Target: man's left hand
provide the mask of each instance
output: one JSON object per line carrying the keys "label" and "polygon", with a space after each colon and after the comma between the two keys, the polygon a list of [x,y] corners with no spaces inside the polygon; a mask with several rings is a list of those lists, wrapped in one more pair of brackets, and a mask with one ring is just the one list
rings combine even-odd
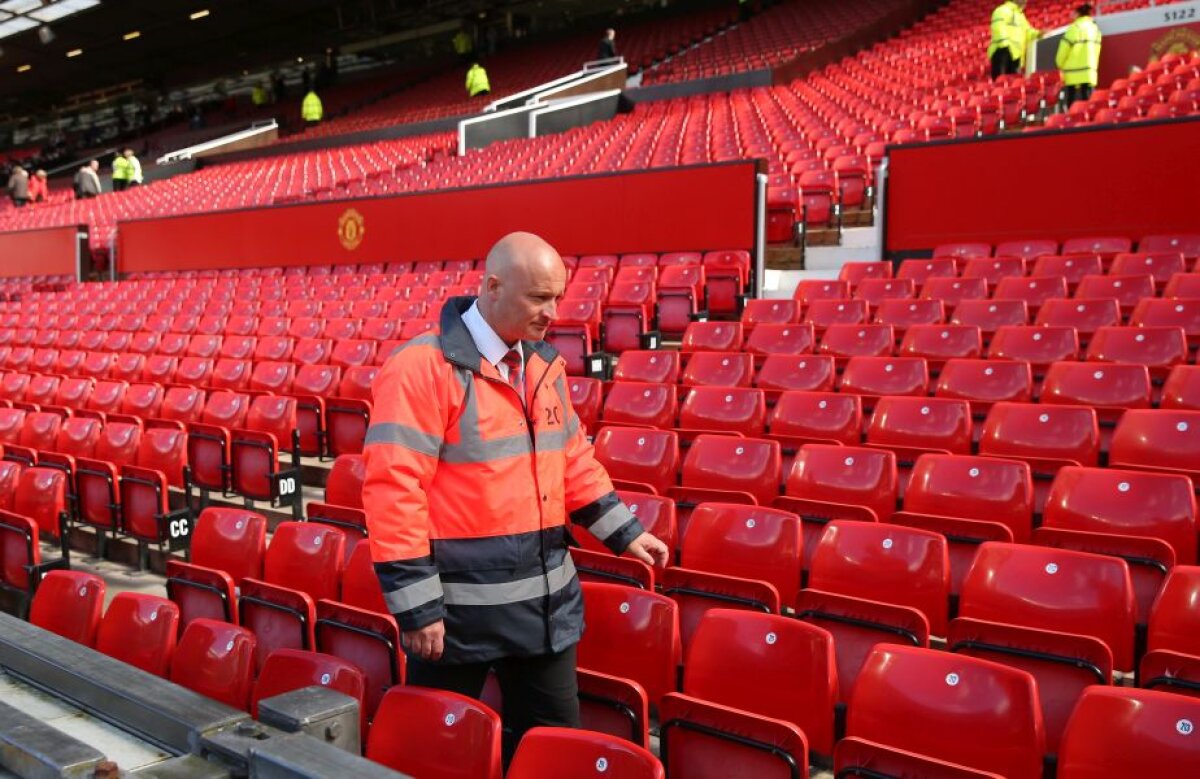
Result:
{"label": "man's left hand", "polygon": [[669,562],[669,551],[666,545],[659,539],[648,532],[644,532],[630,543],[625,553],[640,560],[649,565],[656,567],[666,567]]}

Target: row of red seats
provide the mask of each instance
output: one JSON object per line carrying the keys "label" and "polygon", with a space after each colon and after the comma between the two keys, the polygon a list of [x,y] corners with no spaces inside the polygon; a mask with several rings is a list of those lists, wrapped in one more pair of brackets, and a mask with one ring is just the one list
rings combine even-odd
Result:
{"label": "row of red seats", "polygon": [[[259,701],[309,686],[324,686],[351,696],[364,708],[375,680],[362,667],[371,667],[371,641],[362,623],[387,624],[391,617],[367,614],[338,603],[322,600],[318,636],[320,651],[281,649],[269,654],[260,669],[256,669],[257,636],[244,626],[199,617],[182,626],[177,605],[156,596],[130,592],[118,593],[102,616],[106,586],[98,576],[74,571],[54,571],[46,575],[34,599],[30,619],[32,623],[228,705],[257,714]],[[398,677],[377,700],[377,711],[364,738],[365,756],[399,770],[440,777],[444,771],[462,771],[488,779],[501,779],[500,756],[501,720],[488,706],[456,694],[403,686],[403,658],[400,654]],[[551,761],[559,771],[566,764],[594,767],[595,759],[604,759],[623,776],[662,779],[662,769],[653,755],[639,747],[601,734],[539,729],[523,739],[507,778],[541,776]],[[448,720],[459,726],[450,732],[443,727]]]}
{"label": "row of red seats", "polygon": [[[693,538],[692,543],[685,540],[682,550],[684,565],[725,572],[721,574],[707,574],[710,578],[706,581],[704,572],[688,569],[668,569],[663,575],[664,592],[670,591],[673,599],[682,607],[687,594],[698,599],[702,605],[707,597],[707,608],[717,605],[727,605],[733,602],[745,602],[748,592],[761,596],[762,588],[747,587],[735,581],[739,575],[757,579],[769,572],[773,580],[787,579],[787,570],[797,571],[797,560],[804,557],[797,552],[806,539],[801,526],[802,517],[782,511],[773,511],[769,509],[725,505],[701,504],[686,525],[685,538]],[[867,613],[878,615],[879,609],[865,613],[861,607],[849,613],[839,610],[846,608],[846,604],[837,602],[837,597],[821,590],[827,588],[835,592],[839,589],[836,581],[839,577],[843,582],[858,583],[859,592],[869,588],[871,593],[862,596],[887,601],[889,593],[894,598],[898,593],[920,588],[921,584],[915,584],[911,575],[912,565],[895,564],[889,569],[880,567],[881,563],[868,554],[868,550],[886,550],[913,550],[913,545],[896,542],[895,537],[919,538],[924,544],[929,539],[935,539],[942,548],[940,571],[932,578],[939,581],[948,579],[949,585],[966,580],[969,575],[962,571],[957,576],[953,572],[963,549],[969,549],[971,554],[966,560],[968,567],[980,547],[964,545],[956,555],[953,545],[934,533],[903,529],[897,525],[863,525],[853,522],[848,523],[839,520],[823,527],[827,531],[833,530],[834,536],[827,533],[820,543],[814,543],[812,547],[819,550],[826,549],[825,539],[829,540],[828,549],[835,549],[839,545],[833,540],[838,528],[844,529],[848,533],[859,528],[874,534],[867,538],[860,538],[855,546],[840,551],[818,560],[814,558],[823,552],[817,551],[809,565],[809,590],[801,592],[800,599],[810,598],[808,618],[816,622],[824,609],[828,621],[819,623],[824,627],[837,626],[839,614],[847,616],[852,614],[860,620]],[[1056,526],[1038,530],[1040,542],[1069,549],[1086,549],[1092,552],[1105,551],[1098,547],[1078,546],[1079,540],[1073,535],[1094,536],[1096,530],[1100,528],[1100,540],[1112,535],[1105,532],[1112,526],[1096,525],[1092,519],[1096,503],[1108,512],[1103,516],[1116,521],[1126,518],[1126,512],[1117,509],[1138,505],[1158,505],[1154,499],[1144,500],[1145,479],[1153,481],[1163,477],[1126,472],[1089,469],[1066,469],[1060,476],[1064,498],[1055,504],[1058,512],[1050,522]],[[837,563],[840,555],[870,568],[876,575],[886,577],[885,570],[891,570],[906,581],[904,586],[887,581],[873,582],[866,574],[835,573],[833,569],[822,573],[822,567],[828,562]],[[1176,490],[1184,505],[1183,535],[1175,535],[1176,539],[1194,546],[1196,533],[1195,524],[1195,500],[1190,487],[1184,479],[1185,489]],[[669,668],[670,664],[640,658],[635,666],[652,677],[650,681],[626,664],[623,671],[609,667],[610,672],[625,674],[641,680],[647,689],[654,689],[653,679],[672,679],[668,673],[644,669]],[[1117,585],[1117,589],[1126,593],[1121,599],[1131,624],[1137,609],[1141,609],[1143,622],[1149,612],[1149,603],[1153,601],[1153,591],[1148,602],[1137,585],[1137,598],[1133,596],[1134,586],[1127,577],[1125,585]],[[964,495],[941,495],[937,504],[931,505],[933,519],[937,519],[939,513],[947,513],[947,507],[963,506]],[[945,458],[962,466],[993,465],[999,468],[1014,465],[1001,460],[965,458]],[[625,493],[623,498],[644,510],[645,504],[664,500],[648,494]],[[1094,562],[1094,556],[1085,554],[1072,557],[1072,553],[1047,549],[1040,554],[1057,554],[1061,560]],[[1133,628],[1127,631],[1118,629],[1105,637],[1120,636],[1119,642],[1111,639],[1121,647],[1132,646]],[[936,597],[931,601],[936,605],[928,610],[935,615],[940,613],[944,625],[947,599],[944,593],[947,587],[943,587],[939,605]],[[999,515],[998,507],[989,506],[981,510],[979,522],[985,523]],[[1000,629],[992,641],[1003,639],[1000,646],[1018,647],[1011,635]],[[778,524],[791,521],[792,542],[785,543]],[[767,584],[766,591],[795,592],[799,581],[798,575],[789,586],[777,588]],[[859,663],[870,648],[866,647],[856,655],[852,651],[848,655],[847,666],[853,670],[855,657]],[[1055,722],[1061,727],[1070,708],[1063,709],[1060,704],[1054,711]],[[690,609],[688,623],[694,628],[704,610]],[[950,485],[963,482],[962,478],[947,472],[948,478],[942,479],[941,484]],[[880,546],[877,539],[869,540],[880,534],[893,538],[893,543]],[[659,651],[669,657],[671,641],[665,640],[659,643]],[[1144,529],[1147,534],[1145,546],[1149,546],[1155,534],[1164,531]],[[1068,477],[1076,471],[1086,478],[1072,485]],[[1122,502],[1114,509],[1113,499],[1119,495],[1133,495]],[[768,563],[762,556],[765,549],[772,549],[773,555]],[[979,583],[990,581],[992,577],[981,575],[973,581]],[[1131,582],[1139,582],[1145,573],[1136,571]],[[793,553],[793,563],[787,564],[789,545]],[[597,625],[597,617],[589,613],[589,624]],[[1074,684],[1077,695],[1078,681],[1067,681],[1068,689]],[[812,578],[815,569],[820,587],[816,587]],[[1050,628],[1061,630],[1061,623],[1056,620]],[[1049,611],[1055,616],[1046,619],[1058,620],[1060,616],[1057,611]],[[627,640],[613,639],[620,645],[629,645]],[[1087,619],[1081,619],[1077,624],[1087,627]],[[586,579],[588,575],[581,560],[581,570]],[[632,618],[644,623],[644,618],[639,614]],[[612,621],[605,611],[600,618]],[[1083,632],[1093,632],[1099,629],[1093,626]],[[1126,564],[1116,560],[1123,572]],[[1041,631],[1035,627],[1032,632],[1036,637]],[[1167,543],[1160,539],[1156,541],[1161,547]],[[1010,588],[1006,585],[999,590],[1004,593]],[[1129,667],[1129,659],[1123,656],[1123,662]],[[644,435],[648,431],[630,431]],[[705,592],[705,586],[717,588]],[[660,526],[656,531],[667,535]],[[953,519],[943,518],[948,523],[953,523]],[[1106,563],[1095,562],[1103,568]],[[961,585],[953,590],[961,592]],[[922,617],[918,624],[929,618]],[[843,661],[839,654],[839,667]],[[982,481],[996,482],[991,478]],[[1082,525],[1089,530],[1079,530]],[[666,505],[675,506],[670,500]],[[1161,678],[1156,684],[1165,683]],[[1017,580],[1026,576],[1023,572]],[[607,575],[611,582],[611,571]],[[1033,602],[1044,602],[1035,598]],[[1165,531],[1169,537],[1172,531]],[[1172,553],[1171,564],[1175,561]],[[588,561],[596,559],[589,556]]]}
{"label": "row of red seats", "polygon": [[[120,355],[105,378],[95,378],[82,366],[73,376],[12,371],[0,376],[0,405],[27,411],[47,411],[62,416],[81,416],[118,421],[165,420],[186,425],[205,421],[208,397],[219,392],[218,403],[230,409],[208,412],[209,422],[226,426],[241,421],[256,396],[285,396],[295,402],[294,427],[286,430],[281,423],[269,430],[285,445],[292,440],[292,428],[298,432],[301,455],[321,456],[360,451],[371,409],[371,385],[378,370],[378,366],[352,366],[343,371],[340,366],[229,360],[211,360],[158,356]],[[130,372],[117,370],[118,366],[130,367]],[[62,364],[48,370],[63,370]]]}

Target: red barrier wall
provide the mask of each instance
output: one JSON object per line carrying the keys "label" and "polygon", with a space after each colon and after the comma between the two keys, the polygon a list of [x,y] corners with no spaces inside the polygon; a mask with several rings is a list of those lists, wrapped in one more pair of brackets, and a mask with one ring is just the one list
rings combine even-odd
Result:
{"label": "red barrier wall", "polygon": [[1192,119],[1017,135],[1000,138],[889,147],[884,244],[887,253],[920,253],[943,243],[1051,238],[1114,234],[1137,239],[1146,234],[1200,232],[1197,184],[1200,180],[1200,120]]}
{"label": "red barrier wall", "polygon": [[501,235],[518,229],[541,234],[563,254],[649,252],[711,248],[749,248],[754,245],[755,161],[592,176],[365,199],[220,212],[119,223],[118,268],[121,273],[157,270],[481,258]]}
{"label": "red barrier wall", "polygon": [[77,232],[86,231],[85,227],[65,227],[0,233],[0,277],[63,275],[77,276]]}

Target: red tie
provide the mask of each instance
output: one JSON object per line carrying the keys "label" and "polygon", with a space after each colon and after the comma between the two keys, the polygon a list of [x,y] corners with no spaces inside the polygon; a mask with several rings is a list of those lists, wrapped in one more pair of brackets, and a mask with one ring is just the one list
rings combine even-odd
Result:
{"label": "red tie", "polygon": [[508,374],[508,382],[517,390],[518,394],[522,394],[521,367],[521,356],[514,350],[510,349],[502,358],[502,363],[507,366]]}

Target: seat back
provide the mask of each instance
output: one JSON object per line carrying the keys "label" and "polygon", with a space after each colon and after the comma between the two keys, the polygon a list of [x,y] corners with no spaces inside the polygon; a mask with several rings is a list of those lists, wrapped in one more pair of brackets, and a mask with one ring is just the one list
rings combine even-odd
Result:
{"label": "seat back", "polygon": [[800,586],[803,541],[800,518],[791,512],[757,506],[722,503],[701,503],[693,510],[681,543],[681,564],[683,568],[769,582],[775,587],[785,605],[792,606]]}
{"label": "seat back", "polygon": [[342,454],[335,459],[327,477],[324,502],[331,504],[363,509],[362,496],[362,487],[365,476],[365,465],[361,454]]}
{"label": "seat back", "polygon": [[944,635],[949,607],[950,569],[946,540],[940,534],[900,526],[835,519],[827,525],[809,563],[808,588],[912,607],[924,614],[934,635]]}
{"label": "seat back", "polygon": [[483,703],[456,693],[426,688],[395,686],[384,695],[367,741],[365,754],[370,759],[405,774],[453,779],[501,779],[501,718]]}
{"label": "seat back", "polygon": [[1116,669],[1126,671],[1132,670],[1134,662],[1133,646],[1136,605],[1132,582],[1127,564],[1122,559],[1069,550],[989,542],[981,546],[963,584],[960,600],[960,616],[1094,637],[1104,642],[1112,651]]}
{"label": "seat back", "polygon": [[293,649],[277,649],[268,656],[261,669],[253,691],[251,706],[251,716],[257,718],[260,701],[278,695],[311,686],[327,687],[356,699],[361,707],[363,705],[365,684],[362,672],[350,663],[323,653]]}
{"label": "seat back", "polygon": [[101,618],[107,585],[99,576],[81,571],[55,570],[47,573],[39,584],[31,604],[29,618],[31,623],[88,647],[94,647]]}
{"label": "seat back", "polygon": [[675,385],[634,382],[619,382],[612,385],[605,400],[601,418],[607,423],[643,425],[651,427],[668,428],[674,427],[677,413],[677,393]]}
{"label": "seat back", "polygon": [[773,440],[720,435],[703,434],[696,437],[685,456],[681,473],[681,484],[685,487],[693,487],[744,492],[753,496],[760,505],[768,505],[778,495],[781,478],[782,454],[779,442]]}
{"label": "seat back", "polygon": [[626,381],[674,384],[678,381],[680,370],[679,352],[672,350],[626,350],[619,357],[613,375],[614,380],[620,382]]}
{"label": "seat back", "polygon": [[580,667],[634,680],[644,688],[653,706],[667,693],[676,689],[677,670],[682,658],[677,604],[665,596],[621,585],[583,581],[581,585],[585,609],[585,622],[592,626],[578,645],[578,662]]}
{"label": "seat back", "polygon": [[827,631],[784,616],[715,608],[702,618],[691,643],[685,665],[683,687],[684,694],[711,702],[796,724],[808,736],[810,747],[818,754],[831,755],[834,743],[833,714],[838,691],[837,668],[832,637]]}
{"label": "seat back", "polygon": [[595,455],[598,461],[604,465],[610,477],[622,481],[648,484],[661,494],[677,483],[680,463],[678,436],[672,431],[606,425],[600,429],[595,438]]}
{"label": "seat back", "polygon": [[770,415],[769,430],[772,435],[804,440],[835,441],[849,445],[855,445],[861,442],[862,420],[862,401],[859,395],[828,392],[785,391],[779,397]]}
{"label": "seat back", "polygon": [[693,353],[681,377],[683,385],[693,385],[727,387],[750,387],[754,378],[754,355],[745,352],[735,353],[710,351]]}
{"label": "seat back", "polygon": [[1032,527],[1034,497],[1030,465],[1016,460],[958,455],[924,454],[915,463],[909,485],[904,497],[904,508],[906,512],[993,522],[1006,525],[1018,541],[1027,541]]}
{"label": "seat back", "polygon": [[198,693],[244,711],[248,709],[254,678],[254,654],[257,640],[253,633],[242,627],[218,620],[201,618],[193,620],[184,628],[176,648],[171,668],[171,681]]}
{"label": "seat back", "polygon": [[391,615],[360,609],[350,605],[330,600],[322,600],[317,603],[317,620],[315,624],[315,641],[317,651],[339,657],[355,665],[364,673],[366,715],[368,719],[373,719],[381,700],[389,688],[404,683],[406,660],[400,645],[400,632],[395,620]]}
{"label": "seat back", "polygon": [[1195,723],[1200,720],[1200,699],[1166,692],[1094,686],[1084,692],[1067,726],[1058,755],[1058,776],[1062,779],[1098,779],[1105,777],[1136,775],[1151,776],[1188,776],[1200,773],[1200,750],[1195,749]]}
{"label": "seat back", "polygon": [[[540,779],[549,775],[584,776],[612,771],[612,775],[630,779],[665,779],[664,767],[653,754],[643,747],[623,739],[595,732],[562,728],[538,727],[527,732],[522,739],[506,775],[506,779]],[[486,775],[478,772],[475,776]]]}
{"label": "seat back", "polygon": [[248,510],[231,508],[209,507],[203,510],[197,519],[191,547],[192,560],[195,564],[224,571],[230,575],[236,584],[247,578],[262,578],[263,562],[266,550],[266,538],[267,520],[262,514]]}
{"label": "seat back", "polygon": [[315,601],[323,599],[335,600],[339,597],[342,572],[345,560],[345,535],[340,529],[315,523],[285,522],[277,526],[264,558],[263,576],[267,582],[305,592]]}
{"label": "seat back", "polygon": [[920,449],[942,450],[957,454],[970,454],[972,443],[972,418],[970,404],[966,400],[920,397],[897,397],[881,397],[874,409],[867,431],[866,439],[869,444],[891,448],[897,451]]}
{"label": "seat back", "polygon": [[1196,434],[1200,427],[1200,411],[1172,409],[1135,409],[1126,412],[1118,423],[1110,447],[1109,466],[1189,474],[1195,484],[1200,482],[1200,437]]}
{"label": "seat back", "polygon": [[1041,779],[1045,738],[1036,683],[1029,673],[975,658],[922,648],[885,645],[874,648],[863,667],[849,703],[846,735],[1017,779]]}
{"label": "seat back", "polygon": [[1175,566],[1167,576],[1151,611],[1148,630],[1147,647],[1149,651],[1163,650],[1196,656],[1200,656],[1200,619],[1194,606],[1200,596],[1200,568],[1193,566]]}
{"label": "seat back", "polygon": [[1024,403],[998,403],[989,411],[978,449],[981,454],[1030,460],[1059,460],[1090,466],[1098,464],[1100,449],[1099,427],[1095,410],[1091,407]]}
{"label": "seat back", "polygon": [[696,386],[688,391],[680,408],[679,427],[685,429],[740,433],[747,436],[762,435],[766,420],[766,405],[763,390],[744,387],[734,387]]}
{"label": "seat back", "polygon": [[101,621],[96,640],[96,650],[150,673],[165,677],[170,666],[177,641],[179,614],[178,607],[167,599],[149,594],[128,591],[119,593],[114,597]]}
{"label": "seat back", "polygon": [[800,448],[787,477],[785,495],[808,500],[869,507],[879,521],[886,521],[895,510],[898,493],[898,479],[895,454],[889,451],[857,447],[846,447],[818,444],[806,444]]}
{"label": "seat back", "polygon": [[1043,511],[1042,524],[1046,527],[1092,532],[1141,536],[1162,539],[1171,545],[1180,564],[1194,565],[1197,558],[1197,505],[1192,483],[1184,476],[1108,468],[1067,467],[1058,472]]}

